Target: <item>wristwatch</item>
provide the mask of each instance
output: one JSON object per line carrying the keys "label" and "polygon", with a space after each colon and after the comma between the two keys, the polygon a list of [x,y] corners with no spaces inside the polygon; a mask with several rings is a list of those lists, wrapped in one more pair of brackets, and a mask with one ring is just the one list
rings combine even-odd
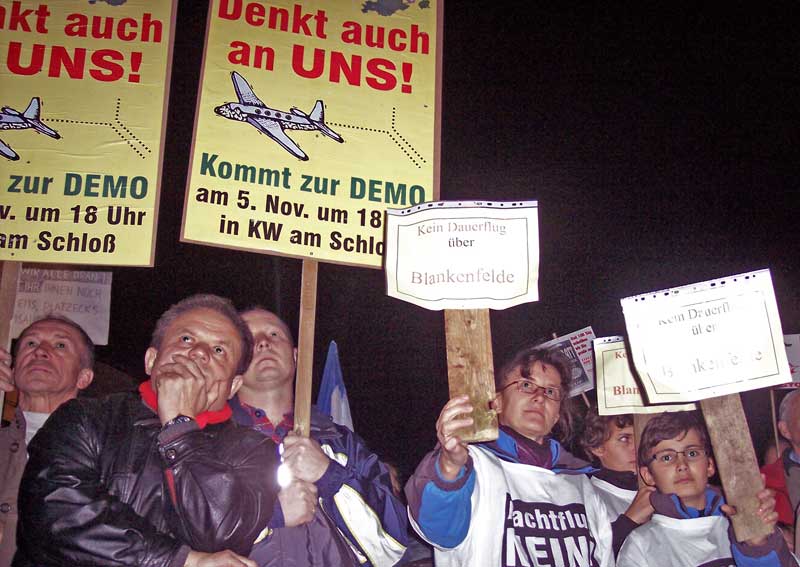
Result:
{"label": "wristwatch", "polygon": [[162,427],[162,431],[167,429],[172,426],[177,424],[190,422],[195,420],[193,418],[185,415],[180,414],[165,423]]}

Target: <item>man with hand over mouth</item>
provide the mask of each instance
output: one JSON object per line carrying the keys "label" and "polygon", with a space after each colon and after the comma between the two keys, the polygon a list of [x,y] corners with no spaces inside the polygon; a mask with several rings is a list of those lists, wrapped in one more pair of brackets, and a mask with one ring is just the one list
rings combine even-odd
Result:
{"label": "man with hand over mouth", "polygon": [[151,379],[141,384],[138,394],[116,394],[101,400],[75,399],[58,408],[32,442],[20,492],[20,538],[14,565],[115,565],[181,567],[255,567],[246,556],[268,523],[277,493],[277,453],[271,440],[234,424],[227,401],[241,384],[241,375],[248,367],[252,353],[252,335],[229,301],[213,295],[194,295],[176,304],[160,317],[145,355],[145,370]]}

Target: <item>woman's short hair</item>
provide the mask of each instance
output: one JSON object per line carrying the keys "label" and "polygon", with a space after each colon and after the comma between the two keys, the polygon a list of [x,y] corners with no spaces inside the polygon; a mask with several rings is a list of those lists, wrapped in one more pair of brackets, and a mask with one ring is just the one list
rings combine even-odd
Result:
{"label": "woman's short hair", "polygon": [[530,378],[530,370],[536,362],[551,366],[559,373],[562,396],[559,408],[559,419],[554,428],[554,434],[560,441],[565,442],[570,439],[572,435],[574,418],[572,408],[572,402],[567,396],[569,388],[569,380],[571,376],[567,359],[561,352],[556,349],[541,348],[537,346],[531,346],[518,351],[511,359],[501,366],[499,371],[495,372],[495,383],[496,391],[500,390],[506,382],[507,377],[519,367],[522,378]]}

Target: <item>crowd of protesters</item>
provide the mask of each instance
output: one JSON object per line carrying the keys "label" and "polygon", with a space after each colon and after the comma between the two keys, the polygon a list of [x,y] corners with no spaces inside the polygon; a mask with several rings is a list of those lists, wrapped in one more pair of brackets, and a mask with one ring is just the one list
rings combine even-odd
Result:
{"label": "crowd of protesters", "polygon": [[157,321],[143,360],[146,377],[136,392],[121,392],[97,399],[79,395],[93,380],[94,346],[80,325],[60,316],[48,316],[31,324],[16,340],[12,354],[0,348],[0,390],[19,392],[14,418],[0,429],[0,567],[109,565],[166,567],[365,566],[640,566],[797,566],[793,553],[795,512],[800,501],[800,392],[784,397],[777,425],[788,446],[763,468],[765,483],[757,491],[758,515],[767,535],[738,541],[728,519],[737,512],[711,482],[717,466],[700,412],[669,412],[650,419],[636,446],[631,415],[601,416],[592,408],[574,407],[566,393],[570,373],[560,352],[533,347],[523,349],[497,370],[493,408],[501,425],[496,441],[467,444],[458,434],[472,424],[472,406],[467,396],[455,396],[443,406],[435,426],[437,442],[402,488],[396,469],[385,463],[354,433],[312,407],[309,437],[294,434],[294,386],[297,352],[290,327],[275,314],[257,305],[239,312],[228,299],[202,294],[186,298],[169,308]]}

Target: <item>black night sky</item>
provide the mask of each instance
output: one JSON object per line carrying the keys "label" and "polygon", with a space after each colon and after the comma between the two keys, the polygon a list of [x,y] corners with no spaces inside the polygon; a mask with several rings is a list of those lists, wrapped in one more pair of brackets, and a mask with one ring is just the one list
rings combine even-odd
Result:
{"label": "black night sky", "polygon": [[[674,3],[660,8],[569,8],[549,3],[448,0],[445,10],[441,183],[441,199],[538,200],[540,220],[540,301],[492,314],[493,349],[498,363],[521,347],[554,332],[565,333],[591,324],[599,336],[625,333],[620,297],[765,268],[771,269],[785,333],[800,332],[798,236],[800,178],[798,88],[800,42],[794,19],[777,4],[693,8],[683,13]],[[207,3],[182,1],[178,13],[155,267],[114,269],[110,347],[100,348],[99,359],[143,378],[142,360],[155,319],[172,303],[195,292],[213,292],[232,298],[239,307],[260,303],[284,316],[296,332],[301,260],[178,243],[205,27]],[[406,475],[435,442],[434,422],[447,396],[443,315],[386,297],[382,271],[320,264],[315,359],[315,392],[330,339],[338,342],[356,430],[384,459],[397,463]],[[757,442],[767,435],[768,395],[762,391],[743,396]]]}

